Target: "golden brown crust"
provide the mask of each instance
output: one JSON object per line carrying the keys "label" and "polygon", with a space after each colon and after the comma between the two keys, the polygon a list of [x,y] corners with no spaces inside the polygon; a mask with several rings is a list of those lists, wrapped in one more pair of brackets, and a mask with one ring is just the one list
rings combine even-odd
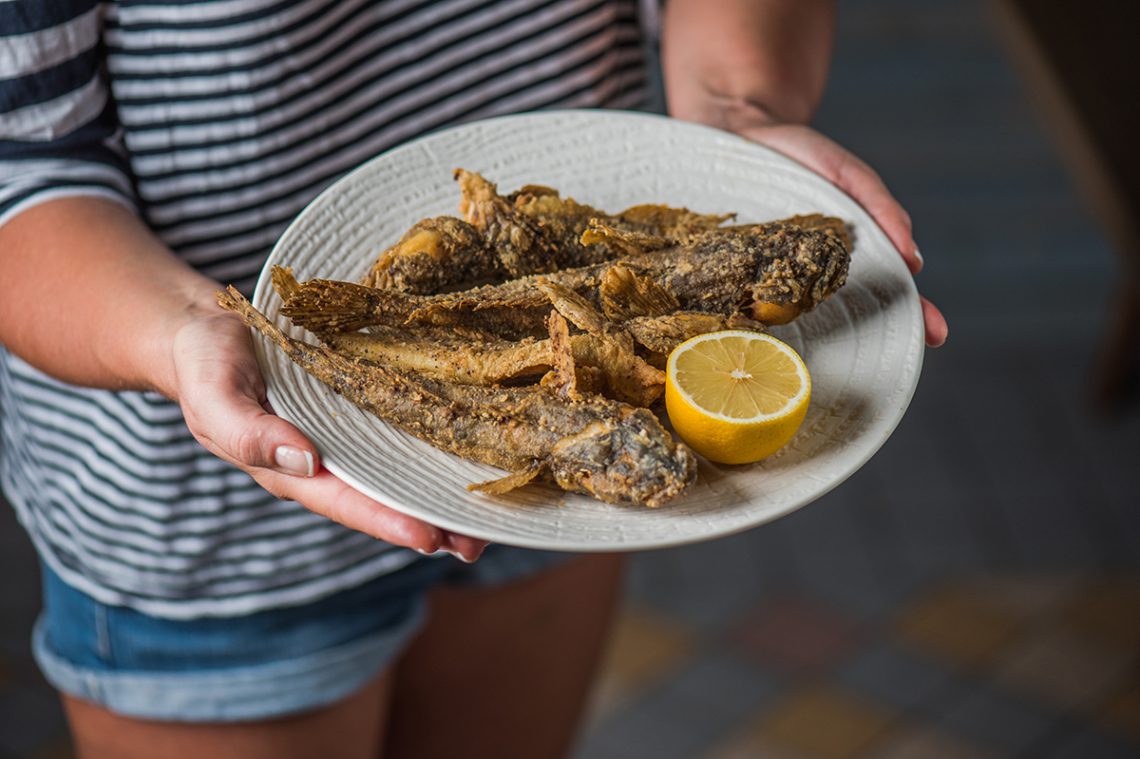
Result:
{"label": "golden brown crust", "polygon": [[239,314],[248,324],[276,344],[300,367],[358,406],[445,451],[522,474],[538,466],[565,489],[588,493],[608,502],[659,506],[683,492],[696,478],[696,461],[689,449],[673,440],[650,412],[593,395],[569,402],[541,386],[513,388],[465,385],[402,374],[380,366],[342,356],[326,346],[316,346],[288,337],[257,311],[232,287],[217,295],[221,307]]}

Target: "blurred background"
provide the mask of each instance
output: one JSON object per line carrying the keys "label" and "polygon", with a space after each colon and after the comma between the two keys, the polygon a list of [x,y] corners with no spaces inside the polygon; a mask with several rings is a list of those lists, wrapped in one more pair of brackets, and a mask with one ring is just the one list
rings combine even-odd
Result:
{"label": "blurred background", "polygon": [[[927,353],[919,389],[902,424],[876,457],[838,490],[792,515],[732,539],[634,556],[625,605],[577,758],[686,759],[882,757],[1140,757],[1140,408],[1136,401],[1138,224],[1135,165],[1138,65],[1103,35],[1136,27],[1098,15],[1095,2],[1082,2],[1079,23],[1047,15],[1070,4],[971,0],[848,0],[842,3],[830,85],[815,126],[875,166],[910,213],[926,263],[918,285],[948,316],[951,336],[945,348]],[[5,505],[0,516],[0,756],[65,757],[71,754],[59,705],[30,658],[28,637],[38,606],[38,570],[30,544]]]}

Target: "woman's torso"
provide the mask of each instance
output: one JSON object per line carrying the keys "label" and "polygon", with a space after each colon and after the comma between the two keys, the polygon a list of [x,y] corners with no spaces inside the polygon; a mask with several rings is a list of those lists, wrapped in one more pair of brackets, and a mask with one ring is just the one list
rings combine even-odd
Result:
{"label": "woman's torso", "polygon": [[[154,231],[183,259],[218,280],[250,291],[269,249],[291,219],[324,187],[359,163],[399,143],[449,124],[507,113],[553,107],[639,107],[645,99],[645,74],[634,0],[555,0],[548,2],[308,0],[214,0],[210,2],[111,2],[99,6],[107,84],[139,209]],[[8,355],[0,365],[4,487],[43,555],[64,578],[100,600],[170,617],[241,613],[311,600],[405,565],[415,554],[377,542],[267,495],[249,477],[207,454],[189,435],[176,405],[154,394],[106,392],[68,387]]]}

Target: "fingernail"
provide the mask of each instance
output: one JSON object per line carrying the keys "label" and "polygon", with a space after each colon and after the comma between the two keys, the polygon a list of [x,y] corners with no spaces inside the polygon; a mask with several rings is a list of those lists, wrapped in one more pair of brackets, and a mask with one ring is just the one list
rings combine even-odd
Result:
{"label": "fingernail", "polygon": [[303,450],[290,446],[283,445],[277,447],[275,451],[275,464],[277,469],[284,473],[300,476],[311,477],[315,474],[314,458],[311,452]]}
{"label": "fingernail", "polygon": [[414,550],[418,553],[424,556],[432,556],[438,553],[439,549],[433,551],[429,551],[425,549],[415,548]]}
{"label": "fingernail", "polygon": [[916,245],[913,254],[918,263],[919,269],[921,269],[924,265],[924,259],[920,251]]}
{"label": "fingernail", "polygon": [[457,544],[458,542],[455,536],[449,534],[446,538],[447,545],[443,549],[459,560],[469,564],[473,563],[479,559],[488,545],[486,544],[479,545],[474,555],[469,559],[462,554]]}

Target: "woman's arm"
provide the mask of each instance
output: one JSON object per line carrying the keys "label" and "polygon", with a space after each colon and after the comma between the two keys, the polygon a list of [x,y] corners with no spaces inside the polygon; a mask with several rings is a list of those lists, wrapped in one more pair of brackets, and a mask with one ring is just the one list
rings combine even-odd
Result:
{"label": "woman's arm", "polygon": [[181,262],[126,208],[117,203],[94,197],[69,197],[46,202],[20,213],[0,228],[0,279],[4,284],[0,310],[0,342],[33,366],[71,384],[117,390],[155,390],[173,399],[179,396],[170,344],[180,325],[211,311],[212,296],[218,285]]}
{"label": "woman's arm", "polygon": [[0,228],[0,341],[12,352],[40,370],[73,384],[117,390],[155,390],[180,403],[191,432],[209,451],[248,472],[260,485],[279,497],[295,500],[313,511],[388,542],[429,552],[442,548],[474,560],[486,543],[450,534],[370,500],[322,469],[315,447],[295,427],[265,410],[265,391],[246,326],[213,302],[219,284],[197,273],[174,256],[133,213],[120,204],[95,197],[69,197],[47,201],[18,213]]}
{"label": "woman's arm", "polygon": [[[912,236],[911,219],[869,165],[831,140],[806,126],[822,98],[828,69],[835,18],[835,3],[831,0],[667,0],[662,35],[662,61],[670,115],[726,129],[777,150],[832,181],[862,205],[887,234],[913,273],[918,273],[924,264]],[[922,298],[927,345],[940,346],[949,332],[943,315],[929,300]]]}
{"label": "woman's arm", "polygon": [[662,42],[662,59],[670,113],[678,118],[714,125],[731,131],[773,123],[809,123],[822,97],[828,73],[835,17],[833,0],[668,0],[665,9]]}

